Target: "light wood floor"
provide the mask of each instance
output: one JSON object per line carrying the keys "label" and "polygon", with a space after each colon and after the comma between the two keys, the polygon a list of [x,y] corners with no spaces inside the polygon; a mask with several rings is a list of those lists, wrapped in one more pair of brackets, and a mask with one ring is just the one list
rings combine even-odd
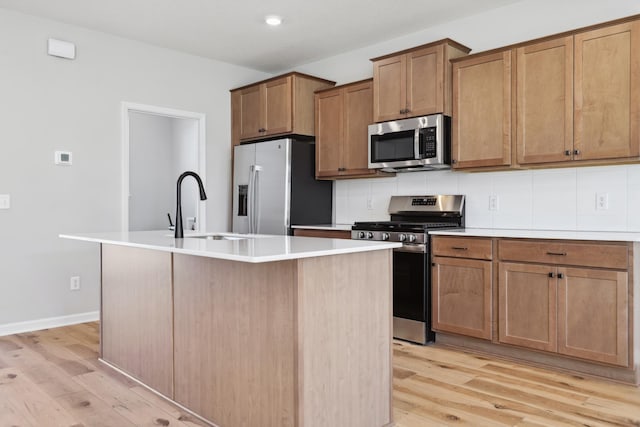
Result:
{"label": "light wood floor", "polygon": [[[394,415],[397,427],[454,426],[640,426],[640,390],[633,387],[534,368],[487,357],[464,353],[434,346],[422,347],[396,341],[394,345]],[[204,424],[97,361],[98,337],[97,322],[4,337],[0,337],[0,427],[11,426],[121,427],[132,426],[200,426]]]}

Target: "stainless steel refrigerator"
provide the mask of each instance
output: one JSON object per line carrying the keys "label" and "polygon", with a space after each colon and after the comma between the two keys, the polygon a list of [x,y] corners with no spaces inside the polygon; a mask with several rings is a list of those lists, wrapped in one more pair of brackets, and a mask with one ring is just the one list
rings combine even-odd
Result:
{"label": "stainless steel refrigerator", "polygon": [[287,138],[242,145],[234,147],[233,198],[233,232],[239,233],[292,235],[291,225],[323,224],[330,223],[332,218],[332,181],[315,181],[315,147],[314,142]]}

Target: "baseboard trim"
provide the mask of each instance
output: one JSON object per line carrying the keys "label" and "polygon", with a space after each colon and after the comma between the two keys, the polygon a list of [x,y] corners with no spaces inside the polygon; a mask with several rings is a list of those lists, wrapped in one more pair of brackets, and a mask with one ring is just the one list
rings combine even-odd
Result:
{"label": "baseboard trim", "polygon": [[71,315],[47,318],[21,322],[12,323],[0,325],[0,336],[5,336],[20,333],[29,332],[65,326],[82,323],[95,321],[99,321],[99,311],[91,311],[93,312],[80,313]]}

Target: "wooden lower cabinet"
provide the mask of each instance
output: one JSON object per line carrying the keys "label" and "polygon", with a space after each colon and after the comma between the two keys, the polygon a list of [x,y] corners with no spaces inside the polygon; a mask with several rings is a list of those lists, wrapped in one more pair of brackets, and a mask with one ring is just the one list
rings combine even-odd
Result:
{"label": "wooden lower cabinet", "polygon": [[434,330],[455,333],[483,339],[491,340],[492,286],[492,262],[470,259],[434,257],[432,268],[432,326]]}
{"label": "wooden lower cabinet", "polygon": [[627,272],[586,268],[573,268],[534,264],[500,263],[499,288],[499,342],[562,354],[588,360],[622,366],[629,366],[629,293]]}
{"label": "wooden lower cabinet", "polygon": [[581,268],[558,268],[558,291],[558,352],[564,354],[581,358],[623,366],[629,366],[629,293],[627,272]]}
{"label": "wooden lower cabinet", "polygon": [[550,266],[508,263],[500,263],[499,270],[499,342],[536,349],[555,352],[557,348],[556,328],[557,316],[557,289],[556,280],[549,275],[556,269]]}

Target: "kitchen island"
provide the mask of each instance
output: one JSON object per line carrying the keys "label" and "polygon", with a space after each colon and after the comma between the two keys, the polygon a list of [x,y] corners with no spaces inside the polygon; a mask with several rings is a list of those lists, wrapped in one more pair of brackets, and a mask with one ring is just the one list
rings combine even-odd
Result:
{"label": "kitchen island", "polygon": [[99,243],[101,247],[101,360],[218,427],[352,426],[357,427],[387,426],[392,424],[391,396],[392,378],[391,341],[392,249],[400,244],[283,236],[240,236],[222,233],[212,236],[175,238],[163,231],[66,235],[60,237]]}

